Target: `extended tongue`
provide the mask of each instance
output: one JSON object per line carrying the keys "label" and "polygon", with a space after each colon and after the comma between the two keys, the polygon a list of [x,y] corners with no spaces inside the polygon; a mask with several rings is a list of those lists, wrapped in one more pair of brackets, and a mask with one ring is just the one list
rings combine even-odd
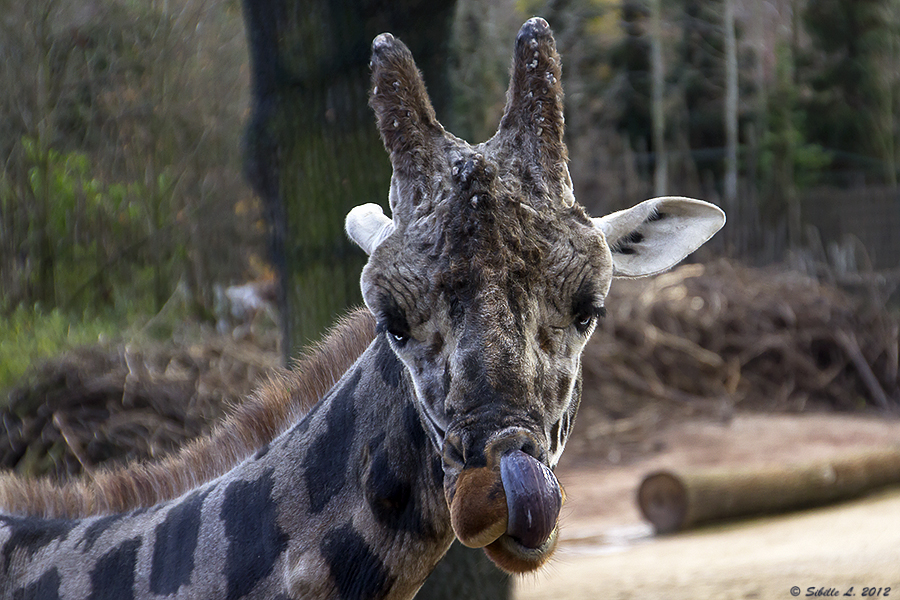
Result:
{"label": "extended tongue", "polygon": [[500,467],[502,482],[506,497],[508,513],[508,521],[506,533],[526,548],[537,548],[546,542],[555,528],[562,503],[562,493],[555,475],[548,467],[521,450],[506,453],[501,459]]}

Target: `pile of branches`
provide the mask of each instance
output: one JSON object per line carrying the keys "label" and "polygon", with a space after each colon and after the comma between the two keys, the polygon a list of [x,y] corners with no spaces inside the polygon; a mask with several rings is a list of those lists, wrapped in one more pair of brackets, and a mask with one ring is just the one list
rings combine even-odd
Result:
{"label": "pile of branches", "polygon": [[659,410],[718,411],[726,415],[736,407],[763,410],[796,411],[811,407],[845,410],[873,407],[884,410],[900,409],[900,382],[898,378],[898,322],[884,307],[793,272],[743,267],[724,260],[705,265],[689,264],[648,280],[616,282],[607,301],[608,314],[587,348],[584,360],[585,408],[606,417],[593,433],[598,437],[659,416]]}
{"label": "pile of branches", "polygon": [[0,467],[31,476],[44,475],[60,478],[91,471],[102,463],[110,464],[161,456],[208,432],[213,425],[231,406],[240,402],[252,389],[258,379],[278,363],[278,355],[274,348],[264,350],[247,342],[237,342],[226,336],[216,336],[201,343],[179,346],[174,344],[156,345],[139,349],[126,346],[114,349],[90,348],[80,349],[48,362],[33,371],[22,384],[9,393],[8,403],[0,409]]}
{"label": "pile of branches", "polygon": [[[793,272],[752,269],[721,260],[707,265],[689,264],[651,279],[615,282],[607,302],[607,315],[587,348],[583,359],[584,383],[582,410],[569,448],[596,453],[606,450],[613,461],[617,452],[652,451],[653,431],[682,414],[728,417],[737,409],[796,411],[812,408],[851,410],[869,407],[900,410],[900,382],[898,378],[898,322],[884,307]],[[277,364],[277,352],[224,336],[197,344],[146,349],[82,350],[45,364],[9,395],[9,405],[0,408],[0,466],[31,475],[46,474],[61,477],[91,470],[101,463],[160,456],[207,432],[228,408],[246,398],[258,377]]]}

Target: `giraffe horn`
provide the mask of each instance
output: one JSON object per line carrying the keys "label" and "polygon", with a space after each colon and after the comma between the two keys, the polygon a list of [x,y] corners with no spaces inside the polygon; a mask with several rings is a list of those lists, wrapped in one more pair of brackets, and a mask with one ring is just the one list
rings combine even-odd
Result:
{"label": "giraffe horn", "polygon": [[537,167],[549,188],[568,206],[575,202],[571,191],[572,187],[567,165],[568,159],[567,149],[563,140],[564,128],[564,115],[563,92],[561,80],[561,62],[549,24],[544,19],[536,17],[527,21],[521,28],[516,39],[510,84],[507,94],[507,102],[497,135],[508,145],[513,145],[518,153]]}
{"label": "giraffe horn", "polygon": [[413,176],[424,172],[426,151],[434,145],[434,139],[444,134],[443,128],[438,121],[426,91],[423,79],[407,46],[388,32],[375,37],[372,46],[372,88],[370,96],[370,104],[375,112],[379,129],[386,148],[389,152],[394,169],[402,175]]}

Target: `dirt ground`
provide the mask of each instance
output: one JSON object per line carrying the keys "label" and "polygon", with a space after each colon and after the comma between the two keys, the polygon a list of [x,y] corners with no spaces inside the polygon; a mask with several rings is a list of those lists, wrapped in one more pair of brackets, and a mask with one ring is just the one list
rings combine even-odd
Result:
{"label": "dirt ground", "polygon": [[727,423],[695,420],[676,424],[659,433],[651,445],[659,451],[621,465],[593,463],[585,456],[565,457],[556,472],[568,495],[563,511],[561,545],[552,563],[537,575],[516,581],[516,600],[621,599],[783,599],[795,597],[900,597],[900,487],[879,491],[861,499],[827,507],[712,526],[665,537],[654,537],[651,526],[642,520],[634,498],[642,476],[651,471],[666,468],[812,462],[870,448],[880,448],[900,444],[900,419],[834,414],[776,415],[738,415]]}

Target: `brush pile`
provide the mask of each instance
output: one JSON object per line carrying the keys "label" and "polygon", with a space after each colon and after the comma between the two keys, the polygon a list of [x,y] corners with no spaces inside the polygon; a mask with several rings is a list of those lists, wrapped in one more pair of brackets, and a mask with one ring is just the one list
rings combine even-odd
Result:
{"label": "brush pile", "polygon": [[[871,407],[888,411],[900,409],[900,382],[898,378],[898,320],[870,299],[850,295],[793,272],[745,268],[723,260],[706,265],[690,264],[648,280],[616,281],[607,302],[608,313],[585,352],[583,404],[569,449],[617,459],[624,453],[653,451],[652,432],[670,420],[692,415],[727,419],[736,409],[766,411],[853,410]],[[274,341],[265,348],[228,337],[211,337],[200,344],[113,350],[88,349],[68,354],[35,370],[0,406],[0,466],[32,475],[47,474],[59,477],[93,469],[102,462],[157,457],[208,431],[229,407],[248,395],[258,377],[278,364]]]}
{"label": "brush pile", "polygon": [[24,383],[9,393],[8,404],[0,406],[0,467],[31,475],[48,475],[59,478],[92,470],[102,463],[109,464],[156,457],[171,452],[189,440],[206,433],[228,408],[246,396],[260,376],[279,363],[275,348],[264,350],[248,342],[237,342],[226,336],[213,336],[198,344],[156,344],[140,349],[122,347],[115,349],[87,348],[71,352],[39,367],[29,375]]}
{"label": "brush pile", "polygon": [[647,431],[672,413],[704,414],[726,418],[735,410],[799,411],[806,409],[854,410],[869,407],[885,410],[900,409],[900,381],[898,377],[898,320],[871,299],[853,296],[794,272],[747,268],[722,260],[705,265],[689,264],[648,280],[616,281],[607,300],[608,315],[592,338],[584,357],[584,415],[588,423],[583,430],[589,441],[609,437],[647,439]]}

